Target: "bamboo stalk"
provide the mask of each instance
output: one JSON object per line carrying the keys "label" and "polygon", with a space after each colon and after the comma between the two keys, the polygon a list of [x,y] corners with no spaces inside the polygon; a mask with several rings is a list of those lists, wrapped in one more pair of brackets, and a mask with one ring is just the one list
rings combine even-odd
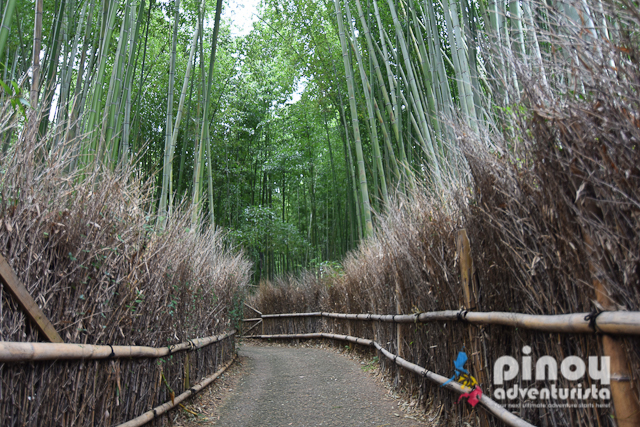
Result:
{"label": "bamboo stalk", "polygon": [[125,423],[119,425],[116,427],[136,427],[141,426],[151,421],[160,415],[180,404],[181,402],[200,391],[211,383],[229,368],[235,360],[236,356],[234,355],[233,359],[216,372],[198,384],[192,387],[172,400],[165,403]]}
{"label": "bamboo stalk", "polygon": [[[267,339],[311,339],[326,338],[352,342],[358,344],[374,347],[386,357],[396,364],[433,382],[442,385],[446,383],[449,379],[410,362],[386,350],[375,341],[346,335],[341,335],[325,333],[313,333],[311,334],[290,334],[268,335],[253,336],[252,338]],[[483,393],[479,403],[488,411],[501,421],[507,425],[517,427],[533,427],[533,425],[511,413],[484,393]],[[459,394],[468,393],[470,389],[452,381],[444,387]]]}
{"label": "bamboo stalk", "polygon": [[[529,329],[547,332],[570,333],[594,333],[589,321],[584,318],[591,313],[578,313],[558,315],[538,315],[504,312],[462,312],[458,310],[447,310],[407,315],[352,314],[340,313],[317,312],[309,313],[290,313],[263,315],[261,319],[270,318],[318,317],[365,321],[370,320],[400,323],[426,323],[436,321],[461,321],[478,325],[498,325]],[[619,335],[640,335],[640,312],[614,311],[600,313],[595,321],[596,331],[606,334]]]}
{"label": "bamboo stalk", "polygon": [[99,134],[96,130],[97,128],[99,111],[101,107],[100,105],[102,101],[104,77],[108,60],[108,55],[114,29],[115,25],[116,12],[118,8],[117,3],[110,3],[108,7],[107,19],[102,23],[106,26],[100,31],[103,36],[100,46],[98,68],[97,74],[94,78],[95,86],[94,84],[86,120],[87,120],[86,129],[93,133],[83,148],[83,165],[91,164],[96,157],[96,152],[98,148]]}
{"label": "bamboo stalk", "polygon": [[[60,90],[60,95],[58,102],[56,125],[57,129],[54,144],[58,144],[63,136],[63,131],[68,114],[69,96],[70,87],[73,73],[73,65],[80,42],[80,38],[83,33],[83,27],[86,22],[85,16],[87,9],[88,3],[85,2],[80,13],[76,30],[76,34],[71,45],[71,52],[63,57],[68,57],[62,67],[62,75],[60,79],[61,83]],[[65,31],[65,48],[68,49],[69,44],[68,35],[69,31]],[[67,25],[70,25],[68,13],[67,16]],[[71,7],[70,3],[67,7]]]}
{"label": "bamboo stalk", "polygon": [[[384,205],[388,207],[389,201],[388,191],[386,183],[384,167],[382,161],[379,144],[376,124],[374,116],[373,95],[364,67],[353,23],[348,4],[346,4],[345,9],[350,32],[350,39],[349,41],[356,58],[356,62],[360,75],[367,108],[370,130],[369,134],[373,151],[373,161],[380,174],[379,181],[381,187]],[[379,182],[375,181],[376,185]]]}
{"label": "bamboo stalk", "polygon": [[[397,114],[390,116],[399,150],[400,162],[404,169],[403,173],[408,175],[409,169],[407,162],[405,151],[400,130],[401,124],[399,119],[400,115],[397,102],[397,97],[395,92],[394,77],[391,68],[387,48],[385,35],[381,21],[377,2],[373,2],[375,16],[379,32],[379,36],[382,47],[381,57],[383,58],[387,73],[387,77],[389,84],[389,91],[391,95],[392,109]],[[373,46],[379,49],[375,43]]]}
{"label": "bamboo stalk", "polygon": [[[199,19],[193,36],[190,48],[190,52],[180,97],[178,109],[173,127],[167,122],[167,134],[170,138],[165,146],[164,167],[160,205],[160,213],[158,218],[158,222],[163,227],[166,225],[167,213],[171,211],[170,184],[170,180],[172,176],[173,170],[174,151],[176,146],[183,114],[187,90],[191,77],[192,68],[194,61],[197,44],[201,30],[201,22]],[[168,108],[167,121],[171,117],[168,114],[173,112],[172,100],[173,96],[171,90],[171,104]],[[174,50],[172,53],[171,67],[175,67],[175,38],[174,40]],[[200,5],[200,10],[204,10],[204,0]],[[177,23],[174,29],[174,37],[177,30]],[[176,24],[178,20],[178,13],[176,10]],[[169,86],[173,87],[173,83]],[[173,75],[170,79],[173,80]]]}
{"label": "bamboo stalk", "polygon": [[362,227],[360,201],[358,197],[358,190],[355,175],[355,168],[353,165],[353,161],[349,139],[349,132],[346,119],[340,91],[338,97],[339,98],[340,116],[344,131],[343,147],[345,154],[345,162],[347,169],[350,173],[353,194],[353,198],[358,235],[358,239],[361,240],[363,231]]}
{"label": "bamboo stalk", "polygon": [[[200,175],[203,171],[202,169],[205,152],[205,144],[210,144],[209,135],[209,103],[214,69],[222,6],[222,0],[217,0],[216,5],[216,10],[214,27],[212,36],[211,49],[208,78],[206,85],[203,84],[204,95],[203,96],[204,101],[202,119],[202,124],[200,134],[200,144],[198,157],[199,159],[194,170],[194,185],[192,203],[192,216],[191,220],[192,230],[199,226],[199,216],[201,212],[200,199],[200,194],[202,186],[202,180]],[[210,223],[214,224],[213,207],[211,202],[210,210],[211,216]],[[209,175],[211,175],[210,162],[209,164]],[[212,200],[212,191],[210,191],[210,200]]]}
{"label": "bamboo stalk", "polygon": [[[35,7],[34,29],[33,48],[33,52],[32,56],[33,60],[32,69],[32,78],[30,94],[30,105],[33,110],[37,109],[40,80],[40,58],[42,35],[42,33],[43,0],[36,0]],[[34,116],[34,123],[38,118]]]}
{"label": "bamboo stalk", "polygon": [[364,229],[364,237],[367,238],[373,235],[373,226],[371,216],[371,208],[369,198],[362,146],[358,118],[353,78],[348,52],[348,47],[346,39],[341,8],[339,0],[334,0],[335,9],[339,35],[341,46],[344,66],[347,80],[347,84],[352,122],[352,126],[354,134],[356,154],[360,187],[360,191],[362,199],[362,213]]}
{"label": "bamboo stalk", "polygon": [[137,64],[137,60],[136,56],[139,54],[138,45],[138,41],[140,34],[140,28],[144,18],[145,0],[141,0],[136,13],[136,7],[132,7],[131,11],[132,15],[131,20],[135,22],[135,29],[130,33],[129,52],[129,56],[126,67],[126,72],[124,82],[123,95],[119,104],[115,129],[118,131],[122,130],[121,142],[118,146],[118,150],[114,150],[114,157],[112,161],[114,164],[120,162],[122,165],[128,163],[129,144],[129,140],[131,125],[131,113],[132,93],[134,76]]}
{"label": "bamboo stalk", "polygon": [[154,358],[163,357],[181,351],[193,349],[198,349],[223,340],[233,336],[237,332],[233,331],[222,335],[196,339],[170,346],[157,348],[144,346],[94,345],[47,343],[13,342],[0,342],[0,363],[51,360],[103,359],[114,358]]}
{"label": "bamboo stalk", "polygon": [[391,0],[387,0],[400,46],[405,65],[405,72],[407,73],[410,92],[413,94],[415,101],[414,105],[416,109],[418,117],[418,123],[425,139],[426,143],[424,147],[426,152],[430,157],[429,161],[433,167],[433,177],[438,189],[444,188],[441,174],[440,161],[435,152],[426,121],[427,117],[422,104],[420,101],[419,92],[417,87],[415,74],[411,62],[411,58],[407,46],[405,37],[402,31],[402,26],[397,15],[395,7]]}
{"label": "bamboo stalk", "polygon": [[5,45],[8,38],[10,32],[11,24],[16,4],[16,0],[9,0],[6,6],[2,20],[2,23],[0,27],[0,57],[2,57]]}
{"label": "bamboo stalk", "polygon": [[[360,21],[363,28],[369,52],[369,57],[373,62],[373,66],[384,101],[397,142],[399,140],[397,124],[389,96],[387,90],[380,68],[373,44],[371,33],[364,16],[364,12],[362,8],[359,0],[356,0],[356,5]],[[391,145],[389,135],[387,135],[382,118],[380,113],[378,113],[385,139],[388,151],[391,158],[391,164],[394,173],[397,179],[400,179],[400,175],[394,151]],[[385,56],[384,61],[388,60]],[[375,98],[373,97],[375,104]]]}
{"label": "bamboo stalk", "polygon": [[278,318],[303,317],[320,317],[324,315],[324,314],[328,314],[330,313],[317,312],[313,312],[311,313],[292,313],[270,314],[263,314],[262,317],[263,319],[268,318]]}
{"label": "bamboo stalk", "polygon": [[[461,283],[463,291],[465,307],[479,307],[477,298],[478,292],[473,280],[474,272],[473,259],[471,254],[470,242],[465,228],[458,231],[457,244],[457,251],[459,255],[460,263]],[[467,328],[469,339],[468,347],[471,351],[471,362],[473,366],[474,372],[479,384],[483,385],[489,383],[487,380],[490,373],[483,371],[483,366],[482,353],[480,348],[484,337],[483,328]],[[480,426],[485,427],[491,425],[483,413],[480,419]]]}
{"label": "bamboo stalk", "polygon": [[252,310],[258,314],[258,315],[262,316],[262,313],[258,310],[255,308],[251,306],[245,302],[244,305],[248,308]]}
{"label": "bamboo stalk", "polygon": [[[172,174],[174,141],[173,134],[173,104],[176,56],[179,18],[179,12],[180,0],[174,0],[175,13],[173,31],[171,57],[170,62],[168,92],[165,131],[165,139],[162,186],[159,207],[159,213],[157,219],[157,225],[161,228],[165,227],[167,216],[167,207],[169,198],[169,181]],[[191,45],[190,58],[188,64],[185,81],[188,81],[188,76],[193,57],[198,36],[199,26],[198,21],[198,28],[195,33],[193,41]],[[179,126],[180,114],[176,120]]]}
{"label": "bamboo stalk", "polygon": [[242,336],[247,336],[247,334],[258,326],[261,325],[263,325],[263,323],[262,319],[259,319],[259,321],[246,331],[244,331]]}
{"label": "bamboo stalk", "polygon": [[[122,78],[125,66],[124,60],[131,27],[131,1],[127,0],[124,7],[124,15],[123,22],[120,29],[120,35],[115,55],[114,63],[107,94],[107,98],[103,113],[100,146],[102,151],[103,143],[105,147],[104,160],[112,161],[118,157],[113,153],[118,150],[114,146],[115,138],[112,138],[115,124],[115,117],[117,113],[118,98],[120,97],[122,88]],[[98,154],[100,160],[103,159],[101,150]]]}

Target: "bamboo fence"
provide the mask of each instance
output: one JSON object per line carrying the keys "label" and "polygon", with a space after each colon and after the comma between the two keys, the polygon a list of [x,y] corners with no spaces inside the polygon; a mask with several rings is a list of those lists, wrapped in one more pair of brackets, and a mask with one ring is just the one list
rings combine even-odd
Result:
{"label": "bamboo fence", "polygon": [[556,315],[537,315],[503,312],[474,312],[463,310],[448,310],[444,311],[429,312],[406,315],[355,314],[322,312],[300,313],[266,314],[258,318],[244,319],[244,322],[250,322],[273,318],[294,318],[317,317],[364,321],[376,321],[398,323],[425,323],[437,321],[458,321],[478,325],[497,325],[528,329],[547,332],[568,333],[591,333],[596,332],[615,335],[640,335],[640,312],[606,311],[591,313],[580,313]]}
{"label": "bamboo fence", "polygon": [[139,427],[151,421],[176,406],[189,397],[195,394],[211,383],[229,368],[236,358],[236,356],[234,355],[233,359],[228,362],[220,369],[183,393],[171,400],[146,412],[138,417],[127,422],[119,425],[116,427]]}
{"label": "bamboo fence", "polygon": [[143,346],[123,346],[49,343],[15,342],[0,342],[0,362],[15,362],[61,360],[96,359],[123,358],[157,358],[167,356],[182,351],[199,349],[232,336],[237,332],[233,331],[225,334],[192,340],[174,345],[158,348]]}
{"label": "bamboo fence", "polygon": [[[106,425],[139,426],[155,420],[162,423],[158,417],[208,385],[227,369],[235,359],[235,330],[224,334],[201,338],[163,347],[67,344],[51,343],[0,342],[0,370],[5,393],[0,395],[0,425],[33,425],[46,426],[69,425]],[[27,393],[12,393],[17,385],[32,378],[38,380]],[[35,403],[35,409],[23,410]],[[158,406],[156,402],[166,402]],[[58,404],[50,405],[55,400]]]}
{"label": "bamboo fence", "polygon": [[[496,325],[504,327],[520,328],[549,333],[581,334],[594,333],[612,335],[622,335],[635,336],[640,335],[640,312],[610,311],[599,311],[591,313],[579,313],[556,315],[537,315],[502,312],[473,312],[465,310],[448,310],[444,311],[417,313],[410,315],[391,315],[336,313],[324,312],[260,314],[260,317],[243,319],[247,322],[258,322],[245,333],[245,337],[264,339],[320,339],[324,338],[347,341],[375,348],[395,364],[437,384],[442,384],[448,379],[404,359],[401,354],[394,354],[376,343],[376,333],[373,327],[374,340],[351,336],[352,321],[368,323],[373,321],[391,324],[419,324],[439,321],[444,322],[454,321],[474,325]],[[508,411],[484,393],[480,402],[486,410],[492,414],[500,421],[511,426],[530,426],[531,424]],[[337,319],[346,321],[348,334],[317,332],[319,330],[336,327],[326,322],[318,323],[306,319]],[[294,333],[277,333],[265,334],[265,319],[280,320],[290,320],[284,329]],[[450,383],[445,387],[460,394],[468,392],[458,384]],[[255,336],[247,334],[261,324],[263,333]],[[312,333],[297,333],[305,327],[316,331]],[[303,326],[290,322],[305,320]],[[612,394],[615,404],[616,392],[612,386]],[[270,325],[267,329],[274,330],[274,325]]]}

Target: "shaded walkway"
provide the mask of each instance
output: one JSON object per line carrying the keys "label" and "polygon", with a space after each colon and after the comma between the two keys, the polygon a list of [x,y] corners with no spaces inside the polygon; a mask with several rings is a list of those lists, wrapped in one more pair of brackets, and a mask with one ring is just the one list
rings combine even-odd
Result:
{"label": "shaded walkway", "polygon": [[221,418],[215,425],[246,427],[281,426],[309,427],[314,426],[383,426],[402,427],[419,426],[417,422],[395,416],[398,412],[395,400],[386,396],[383,388],[361,370],[360,365],[337,354],[323,349],[255,346],[245,344],[240,347],[239,354],[248,358],[248,371],[237,387],[234,393],[220,410]]}

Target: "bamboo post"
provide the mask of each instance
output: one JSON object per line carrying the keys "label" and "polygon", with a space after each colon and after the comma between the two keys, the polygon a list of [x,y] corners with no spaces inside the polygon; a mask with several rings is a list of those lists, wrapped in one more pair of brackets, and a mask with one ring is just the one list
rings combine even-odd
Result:
{"label": "bamboo post", "polygon": [[[400,278],[396,271],[395,289],[396,299],[396,314],[401,315],[402,313],[402,298],[403,300],[402,290],[400,284]],[[397,323],[396,326],[397,348],[399,357],[404,357],[404,353],[402,344],[403,338],[403,327],[401,323]]]}
{"label": "bamboo post", "polygon": [[[602,342],[604,355],[610,357],[610,386],[616,420],[618,427],[627,427],[640,426],[640,404],[634,387],[624,344],[621,338],[615,338],[609,335],[602,335]],[[596,296],[596,301],[607,311],[617,311],[617,308],[604,284],[598,279],[599,275],[598,269],[593,261],[596,255],[593,241],[587,233],[583,232],[583,236],[589,256],[589,267]]]}
{"label": "bamboo post", "polygon": [[[478,292],[472,284],[474,271],[469,239],[465,229],[458,230],[457,249],[459,255],[461,274],[461,282],[463,290],[465,307],[467,310],[472,309],[477,309],[478,302],[477,297]],[[479,385],[485,388],[487,384],[483,369],[481,346],[482,344],[478,342],[478,337],[474,335],[474,329],[467,327],[469,336],[469,357],[473,365],[475,375]],[[485,413],[480,413],[480,426],[489,426],[489,421]]]}
{"label": "bamboo post", "polygon": [[190,376],[190,354],[186,352],[185,356],[184,369],[184,387],[182,387],[186,390],[190,388],[191,387],[189,374]]}
{"label": "bamboo post", "polygon": [[470,283],[473,273],[473,262],[470,249],[470,243],[465,229],[458,230],[457,249],[459,256],[461,275],[461,283],[463,290],[464,303],[467,310],[472,309],[471,302],[471,296]]}
{"label": "bamboo post", "polygon": [[44,314],[23,284],[19,280],[14,271],[3,256],[0,254],[0,280],[5,287],[15,299],[26,314],[33,322],[38,330],[51,342],[56,343],[63,343],[62,339],[46,316]]}

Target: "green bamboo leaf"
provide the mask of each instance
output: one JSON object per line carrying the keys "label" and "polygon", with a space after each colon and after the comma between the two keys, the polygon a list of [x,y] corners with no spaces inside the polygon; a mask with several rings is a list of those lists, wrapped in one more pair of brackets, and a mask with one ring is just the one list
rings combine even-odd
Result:
{"label": "green bamboo leaf", "polygon": [[0,85],[3,89],[6,94],[11,94],[11,91],[8,85],[6,85],[1,79],[0,81]]}

